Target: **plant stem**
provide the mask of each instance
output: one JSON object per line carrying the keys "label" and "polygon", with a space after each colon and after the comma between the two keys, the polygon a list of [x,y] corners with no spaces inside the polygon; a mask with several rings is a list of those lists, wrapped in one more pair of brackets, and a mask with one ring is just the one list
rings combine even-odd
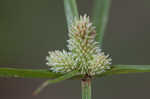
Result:
{"label": "plant stem", "polygon": [[91,78],[89,77],[87,78],[82,79],[81,83],[82,91],[82,99],[91,99]]}

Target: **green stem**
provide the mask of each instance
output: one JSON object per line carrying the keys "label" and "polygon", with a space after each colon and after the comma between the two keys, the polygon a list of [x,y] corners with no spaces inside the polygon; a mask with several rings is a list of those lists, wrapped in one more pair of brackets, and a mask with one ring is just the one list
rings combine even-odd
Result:
{"label": "green stem", "polygon": [[82,99],[91,99],[91,78],[84,78],[86,79],[82,79],[81,83],[82,89]]}

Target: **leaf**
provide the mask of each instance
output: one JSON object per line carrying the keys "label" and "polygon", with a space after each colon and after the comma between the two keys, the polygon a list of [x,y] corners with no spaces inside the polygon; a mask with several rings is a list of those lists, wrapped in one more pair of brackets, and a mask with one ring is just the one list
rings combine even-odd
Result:
{"label": "leaf", "polygon": [[[64,75],[65,74],[55,73],[48,70],[42,69],[23,69],[7,68],[0,68],[0,77],[4,77],[19,78],[48,78],[53,79]],[[133,73],[137,73],[150,72],[150,65],[113,65],[111,70],[105,72],[99,75],[95,75],[95,77],[99,77],[113,75],[124,74]],[[71,78],[72,79],[80,79],[85,76],[83,75],[79,75]]]}
{"label": "leaf", "polygon": [[74,71],[69,73],[68,73],[53,80],[48,80],[43,83],[40,87],[35,90],[33,94],[36,95],[41,92],[44,88],[50,84],[52,84],[60,82],[68,79],[73,77],[73,76],[77,75],[78,71]]}
{"label": "leaf", "polygon": [[112,69],[111,70],[104,73],[100,75],[97,75],[98,77],[110,75],[123,74],[136,73],[150,72],[150,65],[116,65],[112,66]]}
{"label": "leaf", "polygon": [[68,28],[69,30],[69,28],[72,23],[72,21],[74,17],[79,18],[77,7],[76,0],[64,0],[64,8],[67,22]]}
{"label": "leaf", "polygon": [[5,77],[20,78],[55,78],[61,76],[59,75],[63,75],[61,74],[48,71],[50,70],[40,69],[22,69],[8,68],[0,68],[0,77]]}
{"label": "leaf", "polygon": [[112,73],[115,74],[121,74],[132,73],[145,72],[150,72],[150,65],[115,65],[112,70]]}
{"label": "leaf", "polygon": [[97,35],[96,39],[100,44],[101,47],[102,45],[102,43],[104,34],[108,19],[110,4],[111,4],[111,0],[94,0],[94,3],[93,8],[94,6],[93,10],[93,14],[92,19],[93,23],[96,27]]}

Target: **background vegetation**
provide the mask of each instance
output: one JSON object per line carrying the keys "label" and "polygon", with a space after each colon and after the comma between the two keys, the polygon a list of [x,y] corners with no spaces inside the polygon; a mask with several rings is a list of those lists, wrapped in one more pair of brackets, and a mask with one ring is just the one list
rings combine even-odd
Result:
{"label": "background vegetation", "polygon": [[[65,46],[67,37],[67,29],[65,17],[63,7],[63,2],[54,0],[53,1],[45,0],[42,1],[38,0],[12,0],[1,0],[0,3],[1,7],[0,12],[1,12],[0,19],[0,46],[1,44],[0,53],[0,67],[7,67],[34,68],[47,68],[45,65],[45,57],[48,51],[50,50],[66,48]],[[149,59],[149,52],[150,48],[149,44],[150,40],[149,38],[150,34],[149,25],[150,21],[149,18],[150,14],[148,12],[150,8],[149,6],[150,2],[146,0],[140,1],[142,0],[116,0],[112,2],[112,3],[108,26],[104,39],[104,43],[103,50],[111,54],[113,59],[113,64],[150,64]],[[1,98],[6,99],[14,99],[19,98],[24,99],[28,98],[29,99],[33,98],[40,99],[49,99],[49,97],[57,99],[58,98],[64,98],[64,99],[73,97],[75,99],[80,97],[80,90],[79,81],[66,81],[61,84],[52,85],[43,92],[40,96],[36,97],[31,96],[32,91],[44,80],[36,79],[11,79],[1,78],[0,80]],[[131,99],[133,98],[140,99],[144,97],[148,99],[149,93],[149,73],[143,73],[145,74],[123,75],[114,76],[98,79],[93,82],[94,90],[94,98],[98,98],[101,96],[102,99],[113,98]],[[78,0],[79,10],[82,13],[86,13],[90,14],[92,3],[89,1],[84,0],[80,1]]]}

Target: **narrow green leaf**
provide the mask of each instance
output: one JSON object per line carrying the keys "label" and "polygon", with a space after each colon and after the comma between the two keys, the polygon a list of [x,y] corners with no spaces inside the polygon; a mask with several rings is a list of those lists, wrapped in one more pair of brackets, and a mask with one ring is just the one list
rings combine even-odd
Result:
{"label": "narrow green leaf", "polygon": [[67,22],[68,28],[68,30],[70,26],[74,17],[79,18],[77,7],[76,0],[64,0],[64,8]]}
{"label": "narrow green leaf", "polygon": [[100,75],[96,75],[99,76],[97,77],[110,75],[123,74],[136,73],[150,72],[150,65],[114,65],[113,67],[112,65],[112,70],[106,72]]}
{"label": "narrow green leaf", "polygon": [[131,73],[144,72],[150,72],[150,65],[114,65],[112,71],[112,73],[117,74],[122,74]]}
{"label": "narrow green leaf", "polygon": [[20,78],[55,78],[61,76],[59,75],[63,75],[61,74],[48,71],[50,70],[40,69],[22,69],[8,68],[0,68],[0,77],[5,77]]}
{"label": "narrow green leaf", "polygon": [[93,8],[94,6],[93,10],[93,14],[92,19],[93,23],[96,27],[97,35],[96,39],[100,44],[101,47],[102,45],[102,43],[104,34],[108,19],[109,10],[111,2],[111,0],[94,0],[94,3]]}
{"label": "narrow green leaf", "polygon": [[[40,69],[23,69],[7,68],[0,68],[0,77],[4,77],[19,78],[47,78],[54,79],[58,77],[62,76],[65,74],[56,73],[48,71],[50,70]],[[113,65],[111,70],[99,75],[94,76],[97,77],[98,77],[110,75],[123,74],[133,73],[137,73],[150,72],[150,65]],[[85,75],[80,75],[76,76],[71,78],[72,79],[79,79],[83,77]]]}
{"label": "narrow green leaf", "polygon": [[43,83],[40,87],[35,90],[33,94],[36,95],[41,92],[44,88],[50,84],[52,84],[60,82],[66,80],[70,78],[72,78],[72,77],[77,75],[78,71],[75,71],[68,73],[53,80],[48,80]]}

